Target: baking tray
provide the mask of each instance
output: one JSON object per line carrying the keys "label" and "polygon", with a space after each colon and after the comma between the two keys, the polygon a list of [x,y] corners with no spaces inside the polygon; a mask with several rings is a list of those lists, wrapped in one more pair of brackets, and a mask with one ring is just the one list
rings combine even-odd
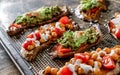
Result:
{"label": "baking tray", "polygon": [[[28,62],[21,57],[20,55],[20,51],[22,43],[25,41],[26,35],[30,33],[36,29],[38,28],[28,29],[26,30],[28,31],[23,34],[19,36],[22,36],[20,37],[19,38],[15,36],[13,37],[8,36],[4,28],[1,27],[0,30],[0,40],[3,46],[10,57],[21,73],[23,75],[36,75],[40,69],[42,72],[44,68],[49,65],[49,66],[56,67],[62,67],[65,63],[65,62],[69,60],[71,58],[65,59],[58,59],[52,60],[49,55],[49,52],[53,45],[51,45],[44,50],[43,52],[39,53],[35,61],[31,62]],[[94,50],[98,47],[104,48],[105,47],[114,47],[112,46],[120,44],[120,42],[115,39],[115,38],[110,35],[112,34],[109,34],[107,27],[108,22],[111,18],[113,16],[114,12],[119,11],[120,13],[120,9],[117,8],[120,8],[120,1],[118,0],[107,0],[108,10],[105,12],[103,12],[101,17],[100,18],[99,22],[100,28],[103,34],[103,38],[101,43],[94,47],[93,47],[89,50],[88,51]],[[74,9],[79,4],[79,0],[51,0],[47,1],[49,0],[43,0],[45,1],[41,0],[29,0],[35,3],[39,2],[41,1],[40,6],[39,4],[40,8],[42,5],[54,5],[56,4],[61,5],[65,5],[65,4],[73,8]],[[74,15],[73,13],[72,17],[78,24],[80,28],[80,29],[84,29],[88,27],[89,27],[89,23],[87,22],[83,22],[85,21],[80,20],[74,16]],[[31,8],[35,9],[36,5],[32,7]],[[27,0],[26,0],[27,2],[28,3],[32,3]],[[3,23],[3,26],[5,26],[5,23]],[[31,9],[29,7],[29,9],[30,11]],[[46,3],[47,2],[49,3]]]}

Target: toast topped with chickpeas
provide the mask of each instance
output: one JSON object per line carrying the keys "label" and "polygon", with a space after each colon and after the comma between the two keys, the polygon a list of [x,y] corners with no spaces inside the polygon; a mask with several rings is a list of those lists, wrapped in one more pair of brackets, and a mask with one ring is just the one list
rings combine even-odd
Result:
{"label": "toast topped with chickpeas", "polygon": [[75,10],[75,14],[78,18],[88,21],[98,21],[98,20],[100,16],[101,11],[106,10],[105,0],[81,0],[80,4]]}
{"label": "toast topped with chickpeas", "polygon": [[[96,51],[86,52],[82,53],[78,53],[74,54],[74,57],[72,58],[71,59],[68,63],[67,61],[66,63],[63,67],[59,68],[51,68],[50,66],[46,67],[43,73],[43,75],[118,75],[120,72],[120,46],[115,46],[112,48],[105,47],[104,49],[98,48],[97,47]],[[39,75],[41,75],[40,73]]]}
{"label": "toast topped with chickpeas", "polygon": [[75,28],[77,28],[74,21],[73,21],[69,18],[67,16],[63,16],[58,22],[56,22],[44,25],[45,26],[40,26],[40,28],[34,32],[33,32],[28,35],[27,36],[25,41],[22,45],[21,51],[20,51],[23,58],[24,58],[28,61],[30,61],[34,60],[37,55],[39,52],[40,51],[47,47],[52,43],[62,36],[63,33],[67,31],[65,30],[75,30]]}
{"label": "toast topped with chickpeas", "polygon": [[20,33],[25,29],[34,27],[43,25],[49,23],[54,22],[52,21],[56,21],[63,16],[65,16],[69,15],[69,10],[66,6],[62,6],[62,7],[55,5],[57,6],[51,6],[49,7],[45,6],[47,7],[42,7],[34,11],[28,12],[22,15],[17,17],[14,22],[10,25],[7,31],[8,35],[13,36],[19,33]]}

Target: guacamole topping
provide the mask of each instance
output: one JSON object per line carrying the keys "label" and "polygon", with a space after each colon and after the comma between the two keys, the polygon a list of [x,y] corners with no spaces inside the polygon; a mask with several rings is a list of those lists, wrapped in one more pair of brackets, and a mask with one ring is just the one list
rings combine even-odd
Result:
{"label": "guacamole topping", "polygon": [[100,2],[97,1],[99,0],[82,0],[81,2],[82,6],[81,9],[82,11],[92,9],[92,8],[100,6]]}
{"label": "guacamole topping", "polygon": [[88,29],[87,29],[84,31],[75,31],[77,32],[69,31],[65,32],[61,38],[57,40],[60,45],[61,43],[63,47],[68,48],[70,47],[72,50],[75,50],[80,47],[81,44],[86,43],[93,43],[97,40],[99,35],[97,34],[99,34],[96,30],[96,29],[92,27]]}
{"label": "guacamole topping", "polygon": [[39,25],[40,22],[44,22],[43,21],[52,19],[53,17],[61,13],[61,9],[57,6],[52,6],[54,7],[43,7],[35,11],[26,13],[21,16],[18,16],[15,21],[15,23],[23,25],[29,25],[38,23]]}

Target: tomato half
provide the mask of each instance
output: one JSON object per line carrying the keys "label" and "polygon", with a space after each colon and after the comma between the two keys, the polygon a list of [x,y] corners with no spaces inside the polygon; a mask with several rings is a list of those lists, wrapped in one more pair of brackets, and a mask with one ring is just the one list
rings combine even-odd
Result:
{"label": "tomato half", "polygon": [[71,48],[63,48],[61,44],[58,44],[56,48],[56,50],[57,50],[63,53],[71,52],[72,51]]}
{"label": "tomato half", "polygon": [[40,38],[40,32],[35,32],[36,40],[39,40]]}
{"label": "tomato half", "polygon": [[64,31],[60,30],[62,29],[57,28],[56,27],[54,31],[57,33],[58,37],[62,36]]}
{"label": "tomato half", "polygon": [[105,68],[110,69],[114,69],[115,68],[115,64],[111,57],[109,56],[104,56],[102,60],[102,63]]}
{"label": "tomato half", "polygon": [[95,13],[99,8],[100,7],[96,7],[90,10],[91,13]]}
{"label": "tomato half", "polygon": [[116,30],[115,35],[119,40],[120,38],[120,28]]}
{"label": "tomato half", "polygon": [[90,57],[88,54],[80,53],[76,53],[74,56],[75,59],[81,59],[83,63],[87,63]]}
{"label": "tomato half", "polygon": [[69,71],[71,70],[67,67],[63,67],[60,73],[60,75],[73,75],[72,71]]}
{"label": "tomato half", "polygon": [[70,22],[68,17],[67,16],[63,16],[59,21],[60,23],[65,24],[69,24]]}
{"label": "tomato half", "polygon": [[30,40],[28,41],[23,44],[23,49],[24,47],[27,51],[28,46],[33,44],[33,42],[34,41]]}
{"label": "tomato half", "polygon": [[34,37],[32,33],[28,35],[27,34],[27,38],[33,38]]}

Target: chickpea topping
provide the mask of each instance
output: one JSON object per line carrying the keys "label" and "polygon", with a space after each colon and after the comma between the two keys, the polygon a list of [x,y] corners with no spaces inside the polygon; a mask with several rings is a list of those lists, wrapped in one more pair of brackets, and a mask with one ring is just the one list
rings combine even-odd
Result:
{"label": "chickpea topping", "polygon": [[34,49],[35,48],[35,44],[31,44],[33,45],[29,45],[27,49],[30,50]]}
{"label": "chickpea topping", "polygon": [[42,37],[40,40],[41,43],[44,43],[45,41]]}
{"label": "chickpea topping", "polygon": [[115,53],[111,56],[113,60],[117,61],[119,57],[118,54]]}
{"label": "chickpea topping", "polygon": [[92,51],[91,53],[90,51],[90,56],[92,56],[95,52],[96,51]]}
{"label": "chickpea topping", "polygon": [[98,55],[99,54],[95,53],[90,57],[94,60],[96,60],[98,56]]}
{"label": "chickpea topping", "polygon": [[93,75],[102,75],[102,74],[99,68],[94,68],[93,73]]}
{"label": "chickpea topping", "polygon": [[105,46],[104,50],[108,55],[111,51],[110,48],[106,47]]}
{"label": "chickpea topping", "polygon": [[44,75],[50,74],[51,72],[51,67],[49,66],[47,66],[44,71],[44,73],[43,71]]}
{"label": "chickpea topping", "polygon": [[106,55],[105,54],[104,52],[100,52],[100,56],[102,57]]}
{"label": "chickpea topping", "polygon": [[48,37],[48,39],[49,41],[52,37],[50,34]]}
{"label": "chickpea topping", "polygon": [[52,37],[57,37],[57,33],[55,32],[50,33],[52,34]]}
{"label": "chickpea topping", "polygon": [[83,69],[82,68],[78,68],[78,75],[84,74],[85,73]]}
{"label": "chickpea topping", "polygon": [[56,75],[58,71],[58,68],[52,68],[51,71],[51,75]]}
{"label": "chickpea topping", "polygon": [[75,58],[72,58],[72,60],[71,58],[69,62],[72,64],[75,60]]}
{"label": "chickpea topping", "polygon": [[93,68],[94,64],[94,60],[93,59],[89,59],[91,60],[88,60],[88,64],[92,66]]}
{"label": "chickpea topping", "polygon": [[116,48],[114,49],[117,54],[120,55],[120,48]]}
{"label": "chickpea topping", "polygon": [[40,29],[41,34],[46,32],[42,29],[41,31]]}
{"label": "chickpea topping", "polygon": [[97,48],[96,51],[98,52],[102,50],[101,48]]}

